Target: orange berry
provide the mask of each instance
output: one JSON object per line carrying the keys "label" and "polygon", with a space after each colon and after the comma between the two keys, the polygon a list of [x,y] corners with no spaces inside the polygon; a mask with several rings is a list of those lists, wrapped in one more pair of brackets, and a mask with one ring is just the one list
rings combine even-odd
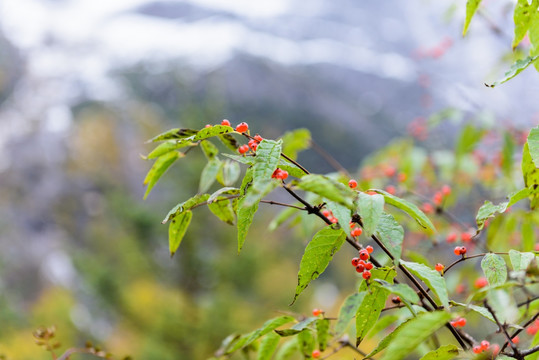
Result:
{"label": "orange berry", "polygon": [[374,267],[373,263],[369,263],[371,262],[367,263],[366,264],[365,266],[366,270],[370,270]]}
{"label": "orange berry", "polygon": [[351,235],[355,237],[359,236],[361,235],[363,230],[362,229],[358,227],[359,228],[356,228],[351,231]]}
{"label": "orange berry", "polygon": [[441,189],[442,194],[445,196],[446,196],[450,195],[452,190],[450,186],[448,185],[443,185]]}
{"label": "orange berry", "polygon": [[517,336],[513,337],[512,340],[514,344],[518,344],[520,341],[518,334]]}
{"label": "orange berry", "polygon": [[245,154],[249,149],[249,146],[247,145],[243,145],[238,148],[238,152],[241,154]]}
{"label": "orange berry", "polygon": [[443,200],[443,194],[440,192],[436,192],[433,197],[433,203],[438,206],[440,206],[442,204]]}
{"label": "orange berry", "polygon": [[474,283],[474,287],[478,289],[482,288],[488,285],[488,280],[484,277],[480,277],[476,279]]}
{"label": "orange berry", "polygon": [[373,251],[373,247],[369,245],[367,246],[366,247],[365,249],[369,252],[367,253],[371,254]]}
{"label": "orange berry", "polygon": [[357,187],[358,185],[357,181],[353,179],[351,179],[350,181],[349,179],[348,186],[352,189],[353,189]]}
{"label": "orange berry", "polygon": [[362,275],[362,277],[366,280],[370,279],[371,275],[371,272],[369,270],[365,270]]}
{"label": "orange berry", "polygon": [[429,214],[434,212],[434,207],[429,203],[423,203],[422,208],[421,208],[424,213]]}
{"label": "orange berry", "polygon": [[248,124],[244,122],[243,122],[238,125],[237,126],[235,130],[240,133],[243,133],[247,131],[248,129]]}
{"label": "orange berry", "polygon": [[393,177],[395,175],[396,171],[396,169],[395,168],[391,166],[387,166],[384,170],[384,174],[388,177]]}
{"label": "orange berry", "polygon": [[322,355],[321,354],[320,350],[313,350],[311,356],[312,354],[312,358],[318,358]]}
{"label": "orange berry", "polygon": [[401,183],[406,181],[407,180],[407,176],[406,173],[402,173],[402,172],[398,174],[397,179]]}
{"label": "orange berry", "polygon": [[258,134],[257,133],[254,137],[255,140],[259,142],[260,142],[264,139]]}
{"label": "orange berry", "polygon": [[205,128],[210,128],[213,126],[209,124],[207,124],[206,123]]}
{"label": "orange berry", "polygon": [[361,264],[358,264],[356,267],[356,272],[361,273],[363,273],[365,270],[365,265]]}
{"label": "orange berry", "polygon": [[455,233],[451,233],[447,235],[446,240],[448,243],[452,243],[456,241],[457,239],[457,234]]}
{"label": "orange berry", "polygon": [[317,316],[321,315],[323,311],[320,309],[316,308],[312,310],[312,312],[313,316]]}
{"label": "orange berry", "polygon": [[356,257],[354,257],[351,262],[351,264],[355,267],[357,267],[359,265],[360,261],[360,259]]}
{"label": "orange berry", "polygon": [[369,259],[370,256],[367,250],[365,249],[363,249],[359,251],[359,255],[360,259],[365,261]]}
{"label": "orange berry", "polygon": [[486,340],[482,340],[484,341],[481,341],[481,348],[482,350],[486,350],[490,347],[490,343]]}
{"label": "orange berry", "polygon": [[464,242],[469,242],[471,241],[473,237],[471,233],[467,232],[465,232],[461,234],[461,240]]}
{"label": "orange berry", "polygon": [[231,124],[229,120],[225,119],[223,119],[221,123],[221,125],[226,126],[231,126]]}
{"label": "orange berry", "polygon": [[473,351],[475,354],[479,354],[483,352],[483,350],[481,346],[478,345],[473,347]]}
{"label": "orange berry", "polygon": [[443,264],[439,263],[438,262],[435,266],[435,270],[439,272],[442,272],[444,270],[445,266]]}

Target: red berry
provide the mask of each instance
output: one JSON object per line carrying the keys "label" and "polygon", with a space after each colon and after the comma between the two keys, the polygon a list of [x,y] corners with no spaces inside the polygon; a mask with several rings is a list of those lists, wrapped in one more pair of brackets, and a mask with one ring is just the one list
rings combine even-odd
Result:
{"label": "red berry", "polygon": [[331,214],[332,213],[328,210],[323,210],[322,213],[325,217],[329,217]]}
{"label": "red berry", "polygon": [[399,296],[395,296],[397,297],[394,297],[391,299],[392,303],[397,304],[398,304],[402,301],[401,300]]}
{"label": "red berry", "polygon": [[250,141],[249,139],[248,146],[254,151],[256,151],[257,145],[258,147],[258,142],[256,140],[252,139]]}
{"label": "red berry", "polygon": [[406,174],[401,172],[401,173],[398,174],[397,178],[400,183],[401,181],[401,183],[406,181],[407,177],[407,175]]}
{"label": "red berry", "polygon": [[498,354],[500,350],[500,346],[497,344],[492,344],[491,349],[492,353],[494,356],[498,355]]}
{"label": "red berry", "polygon": [[365,248],[367,250],[370,255],[373,251],[373,247],[369,245]]}
{"label": "red berry", "polygon": [[481,348],[482,350],[486,350],[490,347],[490,343],[486,340],[482,340],[484,341],[481,341]]}
{"label": "red berry", "polygon": [[361,235],[363,230],[360,228],[356,228],[352,230],[351,233],[352,236],[356,237]]}
{"label": "red berry", "polygon": [[313,309],[312,312],[313,316],[320,316],[318,315],[322,314],[322,310],[317,308]]}
{"label": "red berry", "polygon": [[321,354],[320,350],[313,350],[311,355],[312,355],[313,358],[318,358],[322,355]]}
{"label": "red berry", "polygon": [[443,194],[440,192],[436,192],[433,197],[433,203],[438,206],[440,206],[442,204],[443,198]]}
{"label": "red berry", "polygon": [[518,344],[520,341],[519,336],[516,336],[512,338],[512,340],[514,344]]}
{"label": "red berry", "polygon": [[445,196],[447,196],[451,194],[451,187],[448,185],[443,185],[441,189],[442,194]]}
{"label": "red berry", "polygon": [[434,212],[434,206],[433,208],[432,204],[425,202],[424,204],[423,202],[422,208],[421,208],[423,212],[429,214]]}
{"label": "red berry", "polygon": [[358,264],[356,267],[356,272],[361,273],[363,273],[365,270],[365,266],[362,264]]}
{"label": "red berry", "polygon": [[530,335],[535,335],[539,330],[539,324],[536,322],[531,325],[530,325],[526,328],[526,332]]}
{"label": "red berry", "polygon": [[358,266],[360,259],[356,257],[352,259],[351,263],[354,267]]}
{"label": "red berry", "polygon": [[462,246],[460,249],[460,251],[461,255],[462,255],[466,254],[467,250],[466,247]]}
{"label": "red berry", "polygon": [[478,289],[482,288],[488,285],[488,280],[484,277],[480,277],[476,279],[474,283],[474,287]]}
{"label": "red berry", "polygon": [[370,262],[365,265],[366,270],[370,270],[374,267],[373,263],[370,263]]}
{"label": "red berry", "polygon": [[455,247],[454,251],[455,255],[464,255],[467,251],[466,247],[462,246],[462,247],[460,246],[456,246],[458,247]]}
{"label": "red berry", "polygon": [[333,224],[338,223],[338,219],[334,217],[333,216],[330,220]]}
{"label": "red berry", "polygon": [[288,177],[288,172],[279,168],[278,168],[273,172],[272,177],[273,178],[284,180]]}
{"label": "red berry", "polygon": [[249,149],[249,146],[247,145],[243,145],[238,148],[238,152],[241,154],[245,154]]}
{"label": "red berry", "polygon": [[442,272],[445,267],[443,264],[439,263],[438,262],[435,266],[435,270],[439,272]]}
{"label": "red berry", "polygon": [[356,225],[354,222],[350,221],[349,225],[350,229],[353,229]]}
{"label": "red berry", "polygon": [[386,192],[387,192],[393,195],[397,194],[396,193],[396,188],[394,186],[390,185],[389,185],[385,188]]}
{"label": "red berry", "polygon": [[258,134],[257,133],[254,137],[255,140],[259,142],[260,142],[264,139]]}
{"label": "red berry", "polygon": [[455,233],[450,233],[449,235],[448,233],[446,240],[448,243],[452,243],[456,241],[457,239],[457,234]]}
{"label": "red berry", "polygon": [[359,251],[359,256],[361,260],[368,260],[370,256],[367,250],[365,249],[363,249]]}
{"label": "red berry", "polygon": [[237,126],[235,130],[240,133],[243,133],[247,131],[248,129],[248,124],[244,122],[243,122],[238,125]]}
{"label": "red berry", "polygon": [[465,326],[467,321],[466,320],[465,318],[459,318],[457,321],[457,325],[461,327],[464,327]]}
{"label": "red berry", "polygon": [[206,123],[205,128],[210,128],[213,126],[209,124],[207,124]]}
{"label": "red berry", "polygon": [[470,242],[472,239],[472,234],[468,232],[465,232],[461,234],[461,240],[464,242]]}
{"label": "red berry", "polygon": [[221,123],[221,125],[226,126],[231,126],[231,124],[229,120],[225,119],[223,119]]}
{"label": "red berry", "polygon": [[371,272],[367,270],[363,272],[362,277],[366,280],[370,279],[371,276]]}
{"label": "red berry", "polygon": [[350,181],[349,179],[348,186],[353,189],[357,187],[358,185],[357,181],[353,179],[351,179]]}
{"label": "red berry", "polygon": [[484,350],[481,348],[482,347],[478,345],[473,347],[473,352],[476,354],[478,354],[482,352]]}
{"label": "red berry", "polygon": [[384,174],[388,177],[393,177],[395,175],[396,171],[396,169],[395,168],[391,166],[387,166],[384,170]]}

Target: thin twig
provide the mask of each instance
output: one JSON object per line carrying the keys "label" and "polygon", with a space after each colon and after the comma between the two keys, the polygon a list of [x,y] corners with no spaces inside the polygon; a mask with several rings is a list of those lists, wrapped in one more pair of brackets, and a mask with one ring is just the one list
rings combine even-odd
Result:
{"label": "thin twig", "polygon": [[331,165],[334,169],[339,171],[341,172],[349,178],[352,178],[351,174],[349,173],[347,169],[342,166],[333,156],[327,152],[313,140],[311,138],[311,147]]}
{"label": "thin twig", "polygon": [[[523,330],[531,324],[538,318],[539,318],[539,312],[537,313],[523,325],[521,329],[517,329],[513,334],[510,338],[514,338],[516,336]],[[507,342],[502,346],[501,351],[502,351],[510,344]]]}
{"label": "thin twig", "polygon": [[508,333],[505,326],[502,325],[499,321],[495,313],[488,303],[485,299],[483,303],[485,307],[489,312],[490,312],[499,328],[503,333],[507,339],[507,340],[511,346],[512,350],[517,359],[523,359],[523,358],[518,348],[513,342],[512,338],[511,337]]}

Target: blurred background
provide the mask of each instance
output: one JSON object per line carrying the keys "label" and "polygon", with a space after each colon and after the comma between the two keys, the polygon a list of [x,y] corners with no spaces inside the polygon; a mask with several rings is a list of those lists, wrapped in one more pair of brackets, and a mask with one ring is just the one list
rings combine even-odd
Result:
{"label": "blurred background", "polygon": [[[167,227],[159,223],[170,208],[197,192],[199,174],[204,164],[202,154],[170,170],[144,202],[142,181],[151,164],[139,156],[152,150],[144,141],[172,127],[201,128],[228,118],[234,125],[245,120],[253,131],[270,139],[302,126],[311,130],[313,140],[352,172],[357,172],[364,157],[395,139],[413,134],[426,149],[450,149],[461,126],[470,122],[525,130],[538,123],[539,76],[532,68],[495,90],[483,86],[500,78],[521,50],[511,53],[513,1],[485,1],[466,38],[461,38],[465,1],[420,0],[375,2],[348,0],[327,1],[171,0],[2,0],[0,4],[0,353],[10,360],[47,359],[51,356],[34,344],[31,332],[39,326],[56,326],[62,347],[81,346],[88,339],[117,355],[149,360],[202,359],[209,357],[229,333],[250,330],[281,310],[305,313],[318,306],[335,315],[341,302],[352,291],[356,273],[349,272],[350,249],[338,255],[334,265],[290,307],[299,260],[308,237],[299,231],[292,240],[280,232],[268,233],[266,225],[277,209],[262,207],[241,256],[237,256],[235,227],[218,224],[207,209],[199,208],[179,252],[171,259],[168,254]],[[314,151],[302,153],[299,161],[318,173],[335,170]],[[429,138],[423,138],[413,131],[423,122],[431,127]]]}

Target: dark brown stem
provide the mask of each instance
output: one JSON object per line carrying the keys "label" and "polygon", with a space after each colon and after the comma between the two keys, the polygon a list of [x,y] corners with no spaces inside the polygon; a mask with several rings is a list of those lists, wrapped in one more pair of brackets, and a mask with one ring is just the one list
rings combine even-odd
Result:
{"label": "dark brown stem", "polygon": [[[449,265],[448,267],[444,269],[444,275],[454,266],[457,264],[466,260],[485,256],[490,253],[480,253],[482,254],[478,254],[467,256],[463,256]],[[508,255],[508,253],[506,252],[493,252],[493,254],[502,255]]]}
{"label": "dark brown stem", "polygon": [[529,299],[525,301],[518,304],[517,303],[517,307],[525,306],[526,304],[526,306],[533,302],[537,300],[539,300],[539,296],[535,296],[535,297]]}
{"label": "dark brown stem", "polygon": [[[513,338],[518,335],[521,331],[533,323],[538,317],[539,319],[539,312],[538,312],[522,326],[522,329],[519,329],[515,331],[511,337],[512,338]],[[509,342],[507,342],[502,346],[501,351],[503,351],[509,344]]]}
{"label": "dark brown stem", "polygon": [[490,312],[499,328],[503,333],[507,339],[508,343],[510,344],[513,351],[514,355],[517,359],[523,359],[523,357],[520,353],[519,349],[517,347],[513,342],[511,337],[508,333],[505,326],[502,325],[499,321],[495,313],[488,303],[485,299],[483,303],[485,307],[485,308]]}

